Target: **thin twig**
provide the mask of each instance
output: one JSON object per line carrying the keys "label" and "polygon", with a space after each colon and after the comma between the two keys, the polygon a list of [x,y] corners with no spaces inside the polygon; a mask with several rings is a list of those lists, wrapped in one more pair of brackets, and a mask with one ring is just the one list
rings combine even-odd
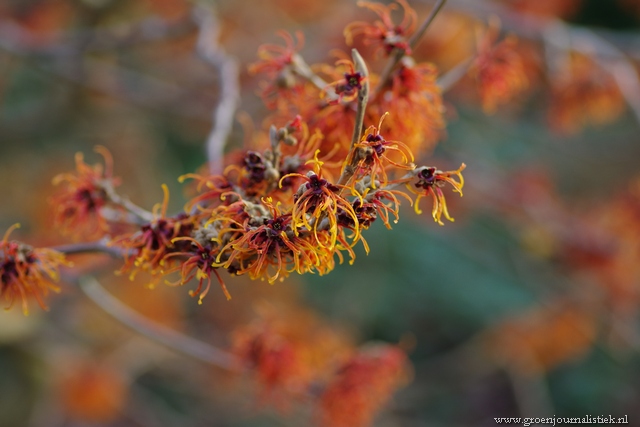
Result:
{"label": "thin twig", "polygon": [[505,370],[510,380],[513,390],[514,397],[521,417],[530,417],[534,416],[541,417],[548,417],[554,415],[553,403],[549,393],[545,378],[542,374],[536,374],[526,375],[517,371],[513,368],[506,368]]}
{"label": "thin twig", "polygon": [[[164,41],[184,36],[194,31],[193,22],[185,19],[178,21],[170,22],[158,17],[154,16],[132,23],[117,24],[106,28],[95,28],[58,32],[55,40],[44,43],[22,26],[9,20],[0,20],[0,47],[6,48],[40,56],[63,58],[74,57],[88,52],[101,51],[108,51],[124,47],[129,47],[140,43]],[[78,49],[80,45],[82,49]]]}
{"label": "thin twig", "polygon": [[445,73],[440,76],[437,81],[437,84],[443,94],[449,90],[465,76],[467,72],[474,62],[476,55],[472,55],[472,56],[462,61]]}
{"label": "thin twig", "polygon": [[108,199],[113,203],[124,208],[127,211],[139,219],[141,223],[147,223],[153,221],[154,217],[152,213],[139,206],[132,202],[127,198],[120,195],[110,186],[104,186]]}
{"label": "thin twig", "polygon": [[219,71],[220,99],[212,115],[213,125],[207,139],[206,146],[210,172],[214,174],[222,172],[224,148],[232,129],[236,110],[239,102],[240,92],[238,78],[238,66],[236,60],[227,54],[218,42],[220,27],[214,9],[199,3],[193,10],[193,18],[199,27],[200,31],[196,47],[197,52],[202,59]]}
{"label": "thin twig", "polygon": [[158,324],[144,317],[124,304],[104,289],[94,277],[84,277],[79,280],[79,287],[87,296],[103,310],[114,318],[135,331],[173,350],[226,370],[235,371],[241,370],[241,366],[232,354],[213,346],[182,334]]}
{"label": "thin twig", "polygon": [[314,85],[314,86],[321,91],[327,90],[326,89],[329,84],[312,70],[310,66],[306,62],[303,57],[298,54],[294,54],[292,60],[293,72],[297,75],[305,79]]}
{"label": "thin twig", "polygon": [[[376,99],[388,82],[391,76],[392,71],[404,56],[406,52],[404,49],[399,48],[395,48],[394,52],[381,73],[380,76],[379,82],[372,95],[372,99]],[[423,22],[417,31],[412,36],[409,40],[409,45],[411,49],[415,49],[421,40],[426,31],[433,21],[446,2],[448,0],[438,0],[431,12]]]}
{"label": "thin twig", "polygon": [[353,150],[356,143],[358,143],[362,134],[364,123],[365,112],[369,97],[369,73],[365,61],[356,49],[352,49],[352,57],[356,71],[360,72],[364,78],[361,87],[358,92],[358,99],[355,122],[350,149]]}
{"label": "thin twig", "polygon": [[108,240],[106,238],[91,242],[82,242],[56,246],[50,249],[69,255],[89,253],[103,253],[108,254],[116,258],[122,258],[126,254],[124,250],[118,247],[108,245]]}

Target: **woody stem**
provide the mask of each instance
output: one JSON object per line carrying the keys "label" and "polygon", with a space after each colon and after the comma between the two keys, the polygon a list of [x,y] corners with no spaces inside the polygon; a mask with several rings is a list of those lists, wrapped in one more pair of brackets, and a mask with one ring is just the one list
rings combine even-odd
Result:
{"label": "woody stem", "polygon": [[95,241],[75,243],[57,246],[50,248],[66,255],[70,255],[90,253],[103,253],[108,254],[116,258],[120,258],[125,256],[125,251],[121,248],[107,245],[107,238]]}
{"label": "woody stem", "polygon": [[128,199],[117,194],[113,188],[109,186],[105,186],[105,190],[108,198],[112,203],[120,206],[130,213],[143,222],[151,222],[153,219],[153,214],[150,212],[135,204]]}

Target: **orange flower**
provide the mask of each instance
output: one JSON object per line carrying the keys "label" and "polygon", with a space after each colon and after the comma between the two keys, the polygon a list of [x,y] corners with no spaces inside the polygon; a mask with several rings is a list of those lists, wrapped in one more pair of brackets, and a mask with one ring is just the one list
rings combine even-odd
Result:
{"label": "orange flower", "polygon": [[405,0],[395,0],[401,6],[404,12],[403,20],[400,24],[396,25],[391,18],[391,14],[393,10],[397,9],[397,5],[393,4],[387,5],[362,1],[358,2],[358,6],[367,8],[377,14],[380,19],[372,23],[360,21],[354,22],[347,25],[344,31],[345,40],[348,45],[352,44],[354,36],[363,36],[364,43],[368,45],[377,45],[377,50],[383,50],[387,56],[392,53],[395,49],[400,49],[411,55],[411,49],[407,38],[415,31],[417,20],[417,14],[408,4]]}
{"label": "orange flower", "polygon": [[[166,266],[163,261],[168,254],[174,252],[182,252],[189,244],[179,240],[174,243],[174,239],[182,237],[189,237],[194,227],[194,218],[182,213],[174,217],[166,217],[169,195],[167,186],[163,184],[164,198],[163,203],[154,208],[154,220],[142,226],[137,232],[117,238],[111,243],[116,246],[120,246],[125,249],[125,264],[121,271],[130,271],[130,277],[132,281],[140,270],[146,272],[158,279]],[[154,280],[150,285],[156,284]]]}
{"label": "orange flower", "polygon": [[[194,278],[199,279],[197,290],[189,292],[192,297],[199,296],[198,304],[202,304],[202,301],[209,291],[211,284],[211,275],[215,275],[227,299],[230,300],[231,296],[226,287],[216,268],[213,267],[213,263],[217,254],[211,241],[204,243],[204,245],[197,240],[191,237],[177,237],[172,240],[172,243],[180,242],[191,243],[191,247],[179,252],[173,252],[168,254],[164,257],[163,262],[170,258],[177,257],[181,258],[179,264],[167,269],[162,272],[166,275],[179,271],[181,276],[180,280],[167,283],[174,286],[184,285]],[[203,283],[206,278],[207,281],[203,291]]]}
{"label": "orange flower", "polygon": [[511,35],[496,44],[499,33],[499,26],[498,22],[492,22],[482,38],[478,43],[478,55],[469,70],[469,74],[476,79],[483,108],[486,114],[493,114],[496,110],[498,105],[507,103],[516,95],[522,92],[528,85],[523,59],[516,49],[517,45],[517,38]]}
{"label": "orange flower", "polygon": [[[249,221],[244,231],[239,237],[232,239],[221,249],[214,265],[226,268],[232,268],[236,274],[248,274],[253,279],[266,277],[270,283],[287,276],[289,272],[296,271],[300,274],[316,270],[323,274],[323,259],[333,256],[322,248],[317,248],[313,243],[302,237],[293,221],[292,214],[283,214],[277,205],[273,205],[272,200],[268,199],[262,202],[269,208],[270,212],[262,218],[262,224],[253,224]],[[228,257],[223,261],[223,255]]]}
{"label": "orange flower", "polygon": [[199,194],[188,201],[184,208],[185,212],[189,212],[196,215],[199,210],[204,210],[205,206],[222,201],[226,195],[233,191],[233,186],[225,176],[219,175],[213,175],[205,176],[192,173],[178,177],[181,184],[188,179],[193,179],[196,183],[196,190]]}
{"label": "orange flower", "polygon": [[378,344],[360,351],[338,369],[335,376],[325,388],[320,399],[320,417],[323,425],[335,427],[364,427],[371,424],[374,417],[390,399],[393,393],[408,380],[409,364],[406,354],[396,346]]}
{"label": "orange flower", "polygon": [[255,370],[258,380],[265,388],[267,392],[274,392],[281,388],[295,389],[300,387],[298,383],[303,377],[302,368],[300,362],[299,351],[296,345],[277,332],[266,327],[254,327],[247,330],[237,331],[235,335],[234,352],[249,368]]}
{"label": "orange flower", "polygon": [[432,149],[444,131],[445,123],[443,115],[445,110],[440,89],[437,84],[438,69],[431,63],[425,63],[415,64],[411,58],[405,57],[392,75],[390,86],[382,90],[380,94],[371,104],[368,117],[371,122],[388,111],[392,112],[385,124],[385,132],[390,139],[401,140],[414,152],[422,152]]}
{"label": "orange flower", "polygon": [[[345,212],[355,223],[353,239],[355,243],[359,238],[359,226],[357,222],[357,217],[350,202],[341,195],[341,190],[345,186],[339,186],[331,183],[322,176],[321,169],[323,162],[317,159],[318,150],[314,159],[309,161],[314,166],[314,171],[310,171],[307,175],[295,174],[287,175],[300,177],[305,181],[294,195],[294,204],[292,209],[291,216],[294,226],[294,234],[299,235],[298,227],[303,228],[314,235],[316,243],[330,251],[334,250],[338,235],[338,212]],[[319,233],[325,230],[329,232],[329,239],[327,243],[318,237]]]}
{"label": "orange flower", "polygon": [[77,174],[70,173],[60,174],[53,179],[53,185],[63,184],[63,188],[59,194],[51,198],[54,210],[54,222],[64,233],[79,235],[90,238],[100,237],[109,231],[108,223],[101,213],[101,209],[108,203],[108,190],[116,187],[121,181],[112,175],[113,161],[110,153],[105,147],[97,146],[94,150],[102,155],[105,163],[103,167],[100,163],[90,166],[85,163],[82,153],[77,153],[75,157]]}
{"label": "orange flower", "polygon": [[10,233],[20,225],[16,224],[7,230],[3,238],[0,242],[0,297],[8,303],[7,309],[11,307],[17,298],[21,298],[24,315],[28,314],[28,297],[34,297],[43,309],[47,308],[43,298],[50,291],[59,292],[59,287],[55,284],[59,279],[59,267],[71,265],[65,259],[65,255],[52,249],[42,248],[35,249],[20,242],[8,240]]}
{"label": "orange flower", "polygon": [[393,215],[395,224],[399,219],[399,210],[400,202],[397,196],[405,197],[411,205],[413,202],[409,196],[403,192],[395,190],[379,189],[371,191],[368,188],[363,195],[363,201],[356,200],[353,205],[360,224],[362,228],[367,229],[376,218],[380,217],[387,228],[391,230],[390,219],[390,215]]}
{"label": "orange flower", "polygon": [[592,312],[589,308],[567,300],[558,300],[546,307],[537,308],[513,318],[507,319],[488,331],[485,342],[488,352],[501,362],[520,371],[525,374],[538,374],[549,370],[561,364],[578,358],[586,353],[593,343],[597,334],[597,324]]}
{"label": "orange flower", "polygon": [[626,109],[625,101],[616,82],[609,72],[605,70],[591,59],[582,55],[574,54],[564,68],[552,83],[552,99],[548,115],[550,124],[553,129],[562,133],[575,133],[587,126],[601,126],[615,121]]}
{"label": "orange flower", "polygon": [[[440,218],[444,215],[450,222],[455,220],[450,216],[447,208],[446,201],[442,188],[447,182],[453,187],[454,191],[459,193],[462,197],[462,188],[464,184],[464,180],[461,172],[467,166],[463,163],[460,168],[454,171],[443,172],[434,167],[423,167],[418,169],[417,175],[418,181],[412,185],[409,181],[406,186],[411,192],[418,195],[415,202],[415,212],[420,215],[422,212],[419,208],[419,202],[422,197],[431,196],[433,200],[432,216],[439,225],[444,225]],[[458,181],[454,180],[453,176],[458,176]]]}
{"label": "orange flower", "polygon": [[314,313],[297,307],[277,306],[262,304],[257,307],[258,318],[233,332],[233,351],[244,366],[253,373],[266,394],[271,398],[284,397],[283,402],[291,402],[292,398],[308,395],[310,386],[330,375],[335,362],[344,358],[350,351],[350,346],[343,332],[329,325]]}
{"label": "orange flower", "polygon": [[264,44],[258,50],[258,55],[261,60],[249,66],[249,71],[253,74],[260,73],[264,73],[270,81],[262,86],[261,96],[265,104],[270,108],[275,108],[278,104],[295,97],[301,95],[302,85],[298,80],[292,66],[296,59],[297,53],[302,47],[304,43],[304,39],[301,32],[296,32],[297,43],[294,42],[293,36],[285,31],[280,31],[277,33],[284,41],[286,45]]}
{"label": "orange flower", "polygon": [[[384,113],[379,121],[378,127],[370,126],[365,132],[360,142],[355,144],[356,149],[352,151],[351,155],[361,158],[357,164],[357,171],[355,172],[353,182],[365,176],[369,176],[370,186],[375,189],[378,185],[386,186],[388,182],[386,168],[390,165],[399,169],[412,170],[416,167],[413,163],[414,157],[410,150],[403,142],[397,141],[388,141],[381,135],[379,131],[385,118],[390,113]],[[393,160],[390,155],[391,152],[399,153],[403,163],[399,163]],[[347,163],[351,163],[348,158]]]}
{"label": "orange flower", "polygon": [[[347,59],[342,59],[336,62],[336,70],[331,72],[329,73],[333,75],[337,75],[341,74],[337,70],[343,70],[342,75],[327,86],[333,88],[338,98],[331,100],[332,104],[344,102],[352,102],[357,96],[358,92],[362,89],[362,85],[366,78],[363,74],[355,70],[353,62]],[[344,65],[347,69],[342,69]]]}
{"label": "orange flower", "polygon": [[111,367],[88,360],[74,360],[73,366],[68,366],[64,373],[59,380],[58,391],[61,401],[62,407],[70,418],[92,423],[108,423],[116,419],[127,404],[128,390],[128,384],[121,372]]}

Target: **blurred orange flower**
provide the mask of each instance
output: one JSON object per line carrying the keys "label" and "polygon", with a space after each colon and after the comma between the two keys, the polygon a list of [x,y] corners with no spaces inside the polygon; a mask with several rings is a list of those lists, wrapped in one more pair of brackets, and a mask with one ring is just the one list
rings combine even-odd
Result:
{"label": "blurred orange flower", "polygon": [[57,175],[53,180],[53,185],[61,185],[61,190],[51,198],[51,203],[54,208],[54,223],[63,233],[70,234],[75,237],[94,238],[102,236],[110,230],[105,218],[100,210],[108,203],[108,192],[120,184],[120,178],[113,178],[113,160],[111,154],[105,147],[97,146],[94,150],[104,157],[104,165],[98,164],[91,166],[85,163],[83,153],[77,153],[75,157],[76,167],[76,173],[66,173]]}
{"label": "blurred orange flower", "polygon": [[562,364],[578,358],[586,354],[593,344],[597,333],[597,326],[596,317],[588,306],[567,300],[557,300],[544,307],[540,307],[507,319],[491,328],[486,333],[485,338],[486,351],[493,356],[496,360],[525,374],[539,374],[550,370]]}
{"label": "blurred orange flower", "polygon": [[62,406],[69,417],[79,421],[98,423],[107,423],[119,417],[127,403],[128,391],[128,384],[121,372],[107,365],[88,360],[76,360],[61,376],[58,386],[58,391]]}
{"label": "blurred orange flower", "polygon": [[489,26],[484,35],[478,42],[478,55],[469,69],[469,73],[477,82],[483,109],[488,114],[494,113],[499,105],[507,103],[515,96],[523,91],[528,85],[524,63],[523,59],[517,50],[517,38],[511,34],[498,43],[499,29],[499,24],[494,20]]}
{"label": "blurred orange flower", "polygon": [[396,346],[381,344],[367,346],[354,355],[337,369],[335,376],[324,389],[320,399],[320,418],[324,425],[335,427],[364,427],[370,425],[374,417],[390,399],[393,393],[407,382],[410,376],[409,362],[405,352]]}
{"label": "blurred orange flower", "polygon": [[4,300],[10,308],[18,297],[22,300],[22,306],[24,314],[28,314],[28,299],[33,297],[43,309],[47,307],[43,298],[51,291],[58,292],[60,288],[55,284],[59,279],[59,267],[71,264],[65,260],[64,254],[48,248],[35,248],[20,242],[8,240],[11,232],[20,226],[16,224],[8,229],[0,243],[0,298]]}
{"label": "blurred orange flower", "polygon": [[404,14],[402,22],[398,24],[394,24],[391,15],[393,11],[398,8],[396,4],[385,5],[381,3],[376,3],[363,1],[359,1],[358,5],[372,11],[378,15],[379,19],[372,23],[361,21],[351,23],[345,28],[344,33],[347,44],[351,45],[355,36],[362,36],[365,44],[377,45],[378,51],[382,50],[387,56],[396,49],[404,50],[407,54],[411,54],[411,48],[409,44],[408,39],[415,30],[417,23],[417,14],[409,5],[405,0],[395,0],[402,7]]}
{"label": "blurred orange flower", "polygon": [[601,126],[611,123],[620,117],[626,108],[625,100],[615,80],[610,73],[592,59],[583,55],[573,54],[563,69],[552,80],[551,104],[547,115],[552,129],[567,134],[576,133],[586,126]]}

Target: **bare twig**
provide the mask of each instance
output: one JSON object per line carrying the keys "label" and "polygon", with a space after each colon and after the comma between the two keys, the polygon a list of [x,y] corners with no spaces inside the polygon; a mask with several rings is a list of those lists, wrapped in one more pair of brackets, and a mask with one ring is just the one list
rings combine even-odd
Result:
{"label": "bare twig", "polygon": [[[379,83],[373,92],[372,97],[374,99],[379,95],[390,79],[392,71],[404,56],[406,52],[404,49],[396,48],[389,61],[388,61],[380,75]],[[409,40],[409,46],[413,49],[418,45],[426,31],[433,21],[447,0],[438,0],[431,12],[423,22],[416,32],[412,36]]]}
{"label": "bare twig", "polygon": [[117,194],[113,187],[109,186],[104,186],[108,198],[112,203],[122,207],[128,212],[140,220],[139,223],[147,223],[153,221],[154,217],[152,213],[146,210],[132,202],[127,198]]}
{"label": "bare twig", "polygon": [[475,56],[474,55],[464,60],[439,77],[437,81],[437,84],[440,89],[442,93],[446,92],[452,88],[461,79],[465,76],[467,72],[474,62]]}
{"label": "bare twig", "polygon": [[193,18],[200,28],[196,49],[200,57],[219,71],[220,100],[212,115],[213,125],[206,142],[207,156],[211,173],[222,173],[224,148],[232,129],[236,110],[239,102],[238,66],[236,60],[227,54],[217,41],[219,36],[220,27],[213,8],[200,4],[193,9]]}
{"label": "bare twig", "polygon": [[369,73],[365,61],[356,49],[352,49],[352,56],[355,68],[364,78],[362,83],[362,87],[358,90],[357,106],[355,122],[350,149],[353,150],[355,144],[359,141],[362,134],[364,123],[364,116],[369,97]]}
{"label": "bare twig", "polygon": [[[299,54],[295,54],[292,59],[293,72],[297,75],[307,80],[314,85],[318,89],[321,91],[327,90],[326,89],[329,84],[326,81],[316,74],[306,62]],[[335,93],[329,96],[335,96]]]}
{"label": "bare twig", "polygon": [[169,22],[154,16],[132,23],[126,23],[114,25],[107,28],[93,28],[81,30],[64,31],[56,34],[55,40],[44,43],[18,24],[7,20],[0,20],[0,47],[9,50],[19,50],[25,53],[51,57],[74,57],[90,51],[107,51],[123,47],[130,47],[138,43],[163,41],[183,36],[193,32],[194,26],[190,20],[182,20],[174,22]]}
{"label": "bare twig", "polygon": [[241,370],[241,366],[232,354],[211,345],[179,333],[149,320],[125,305],[104,289],[94,277],[85,277],[79,280],[80,289],[95,303],[103,310],[114,318],[135,331],[173,350],[226,370],[235,371]]}
{"label": "bare twig", "polygon": [[505,370],[509,377],[512,386],[515,399],[517,405],[521,416],[526,417],[536,416],[541,417],[547,417],[551,416],[555,413],[552,400],[549,393],[545,378],[542,374],[525,375],[512,368],[506,368]]}
{"label": "bare twig", "polygon": [[108,254],[116,258],[120,258],[125,255],[125,251],[117,246],[108,246],[108,240],[106,238],[95,241],[76,243],[56,246],[51,248],[52,249],[67,255],[90,253],[103,253]]}

